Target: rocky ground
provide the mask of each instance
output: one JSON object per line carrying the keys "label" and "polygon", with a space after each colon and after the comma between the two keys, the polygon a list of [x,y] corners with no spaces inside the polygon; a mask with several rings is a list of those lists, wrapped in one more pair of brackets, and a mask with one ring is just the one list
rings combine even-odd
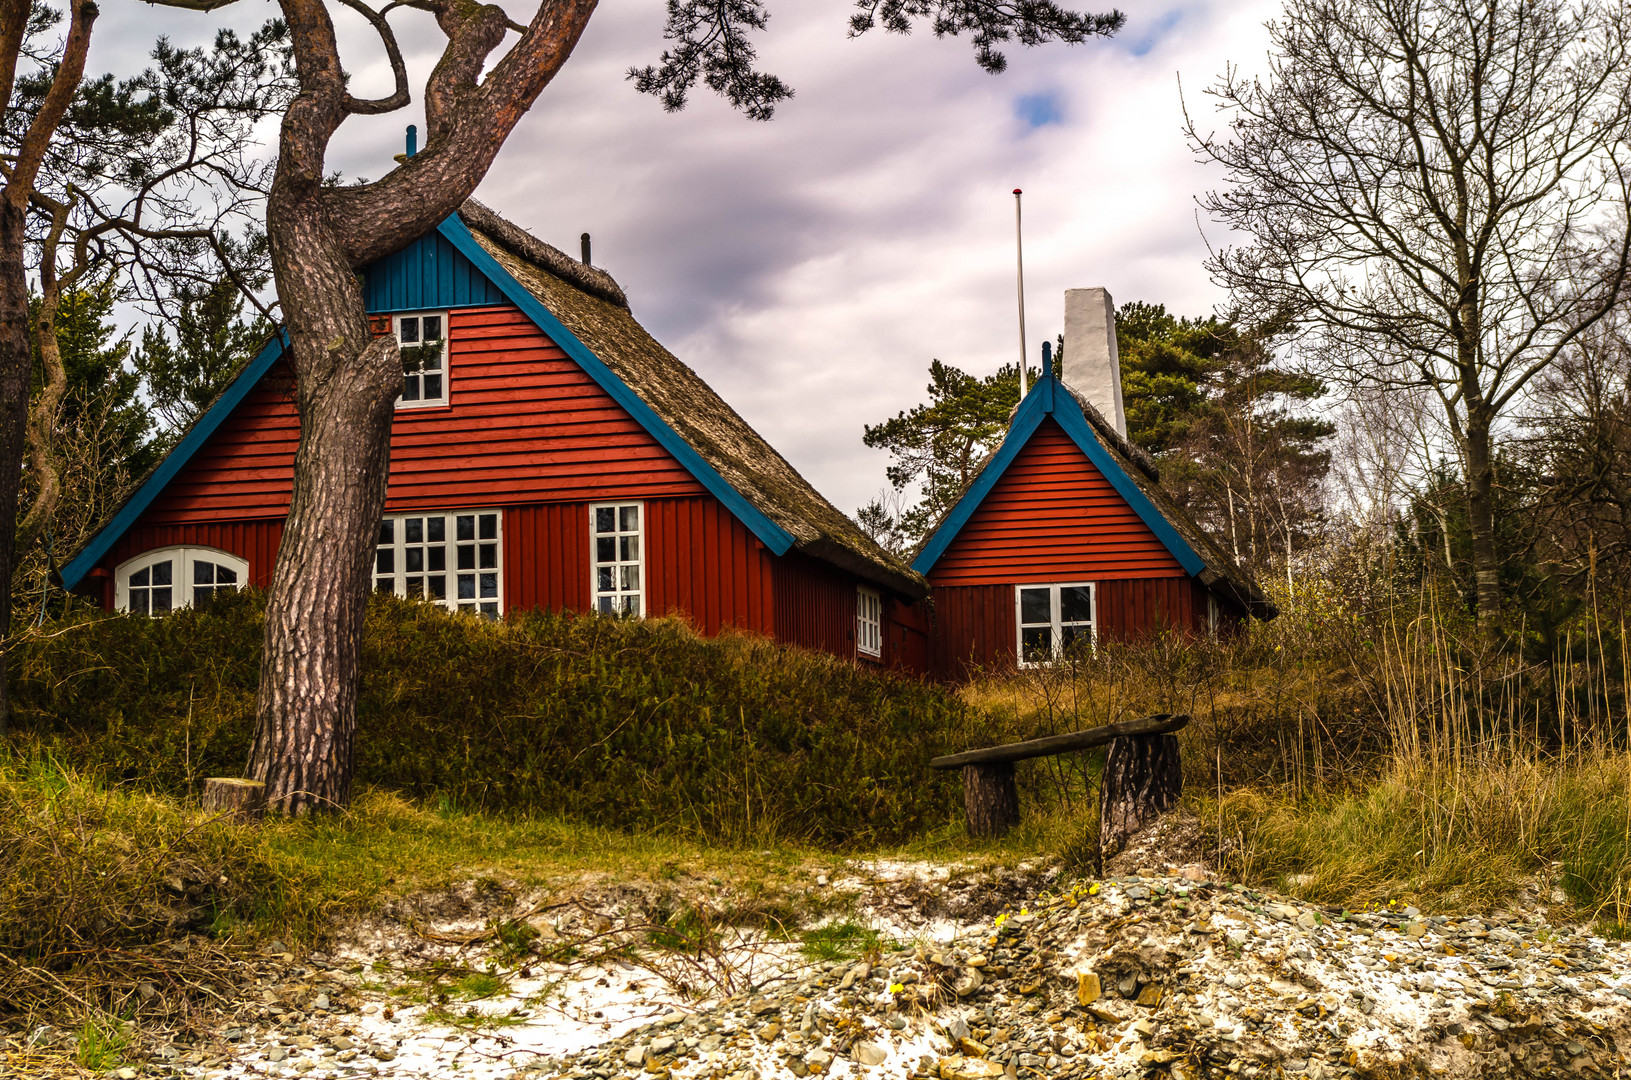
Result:
{"label": "rocky ground", "polygon": [[[1631,1044],[1631,949],[1579,927],[1549,925],[1539,911],[1475,919],[1400,910],[1347,914],[1208,879],[1197,866],[1128,872],[1101,881],[1065,881],[1037,869],[969,873],[953,867],[887,863],[811,870],[810,889],[847,898],[838,908],[882,933],[870,955],[822,962],[764,930],[711,930],[669,920],[666,941],[638,891],[584,891],[569,900],[529,896],[504,919],[470,898],[408,911],[356,931],[335,955],[274,955],[252,994],[208,1041],[151,1045],[117,1077],[403,1077],[554,1078],[558,1080],[775,1080],[852,1077],[862,1080],[1073,1080],[1086,1077],[1621,1076]],[[17,1038],[0,1076],[52,1075],[45,1050],[67,1036],[42,1029]]]}

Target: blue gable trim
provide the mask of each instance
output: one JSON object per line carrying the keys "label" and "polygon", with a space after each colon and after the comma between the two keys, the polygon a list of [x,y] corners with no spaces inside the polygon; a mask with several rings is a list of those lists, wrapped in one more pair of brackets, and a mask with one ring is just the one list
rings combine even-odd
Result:
{"label": "blue gable trim", "polygon": [[750,530],[774,555],[783,555],[793,546],[793,537],[753,505],[698,454],[696,450],[556,318],[527,288],[515,279],[476,240],[456,213],[444,221],[437,230],[468,260],[596,382]]}
{"label": "blue gable trim", "polygon": [[286,334],[280,330],[251,361],[154,470],[136,492],[61,572],[64,586],[71,591],[131,526],[136,522],[159,494],[242,401],[282,354],[286,345]]}
{"label": "blue gable trim", "polygon": [[964,527],[1046,417],[1051,414],[1074,443],[1109,482],[1186,571],[1193,576],[1205,569],[1204,561],[1129,476],[1114,457],[1101,445],[1072,394],[1055,390],[1056,379],[1050,376],[1039,380],[1016,413],[1009,432],[993,458],[926,543],[911,567],[925,577]]}
{"label": "blue gable trim", "polygon": [[362,270],[365,307],[371,313],[477,306],[505,303],[505,294],[488,276],[479,270],[445,236],[431,232],[400,251],[376,261]]}

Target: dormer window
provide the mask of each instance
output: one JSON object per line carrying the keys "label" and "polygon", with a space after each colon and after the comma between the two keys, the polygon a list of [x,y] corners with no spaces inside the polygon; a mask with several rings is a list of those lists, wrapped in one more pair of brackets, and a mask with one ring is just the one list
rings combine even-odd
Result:
{"label": "dormer window", "polygon": [[448,401],[447,390],[447,318],[445,313],[417,313],[393,316],[393,322],[402,357],[403,371],[403,389],[397,404],[398,409],[446,405]]}

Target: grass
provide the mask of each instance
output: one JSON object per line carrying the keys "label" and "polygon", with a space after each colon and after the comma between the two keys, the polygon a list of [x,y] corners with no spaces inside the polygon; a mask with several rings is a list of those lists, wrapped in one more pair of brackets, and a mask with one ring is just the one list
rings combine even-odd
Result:
{"label": "grass", "polygon": [[895,948],[895,943],[877,930],[849,920],[845,920],[802,931],[801,936],[801,954],[812,961],[841,961],[877,955]]}
{"label": "grass", "polygon": [[75,1034],[74,1062],[82,1068],[93,1071],[108,1070],[123,1063],[123,1055],[131,1043],[131,1034],[127,1026],[116,1018],[94,1017],[85,1020]]}

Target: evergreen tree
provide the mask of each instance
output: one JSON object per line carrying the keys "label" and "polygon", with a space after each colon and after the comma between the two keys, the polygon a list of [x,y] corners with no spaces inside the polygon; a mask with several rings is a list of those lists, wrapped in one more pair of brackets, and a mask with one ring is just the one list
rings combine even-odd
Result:
{"label": "evergreen tree", "polygon": [[1119,307],[1115,316],[1128,440],[1159,457],[1188,437],[1198,419],[1206,412],[1208,395],[1221,367],[1221,355],[1238,342],[1238,330],[1213,316],[1203,320],[1170,316],[1163,305],[1136,301]]}
{"label": "evergreen tree", "polygon": [[[132,351],[128,336],[119,334],[111,319],[116,297],[111,279],[66,293],[60,300],[56,321],[56,335],[67,383],[56,425],[63,432],[77,431],[88,418],[95,417],[106,444],[105,454],[131,475],[140,475],[157,462],[160,449],[151,442],[152,419],[138,396],[141,378],[127,363]],[[36,396],[41,388],[38,369],[33,379]]]}
{"label": "evergreen tree", "polygon": [[143,330],[142,344],[134,356],[135,367],[148,386],[154,408],[166,425],[166,438],[172,442],[189,427],[222,390],[233,375],[265,344],[273,329],[264,317],[243,318],[244,298],[234,283],[224,277],[207,287],[181,290],[172,337],[163,324],[151,325]]}
{"label": "evergreen tree", "polygon": [[[1019,399],[1017,365],[1009,364],[982,380],[935,358],[930,364],[929,402],[864,430],[863,439],[866,446],[888,450],[892,459],[886,474],[895,491],[903,495],[916,486],[922,496],[898,515],[891,515],[879,499],[862,510],[864,526],[874,537],[890,537],[885,546],[910,547],[921,541],[966,488],[986,456],[1000,444]],[[1027,375],[1033,381],[1038,373],[1033,368]]]}

